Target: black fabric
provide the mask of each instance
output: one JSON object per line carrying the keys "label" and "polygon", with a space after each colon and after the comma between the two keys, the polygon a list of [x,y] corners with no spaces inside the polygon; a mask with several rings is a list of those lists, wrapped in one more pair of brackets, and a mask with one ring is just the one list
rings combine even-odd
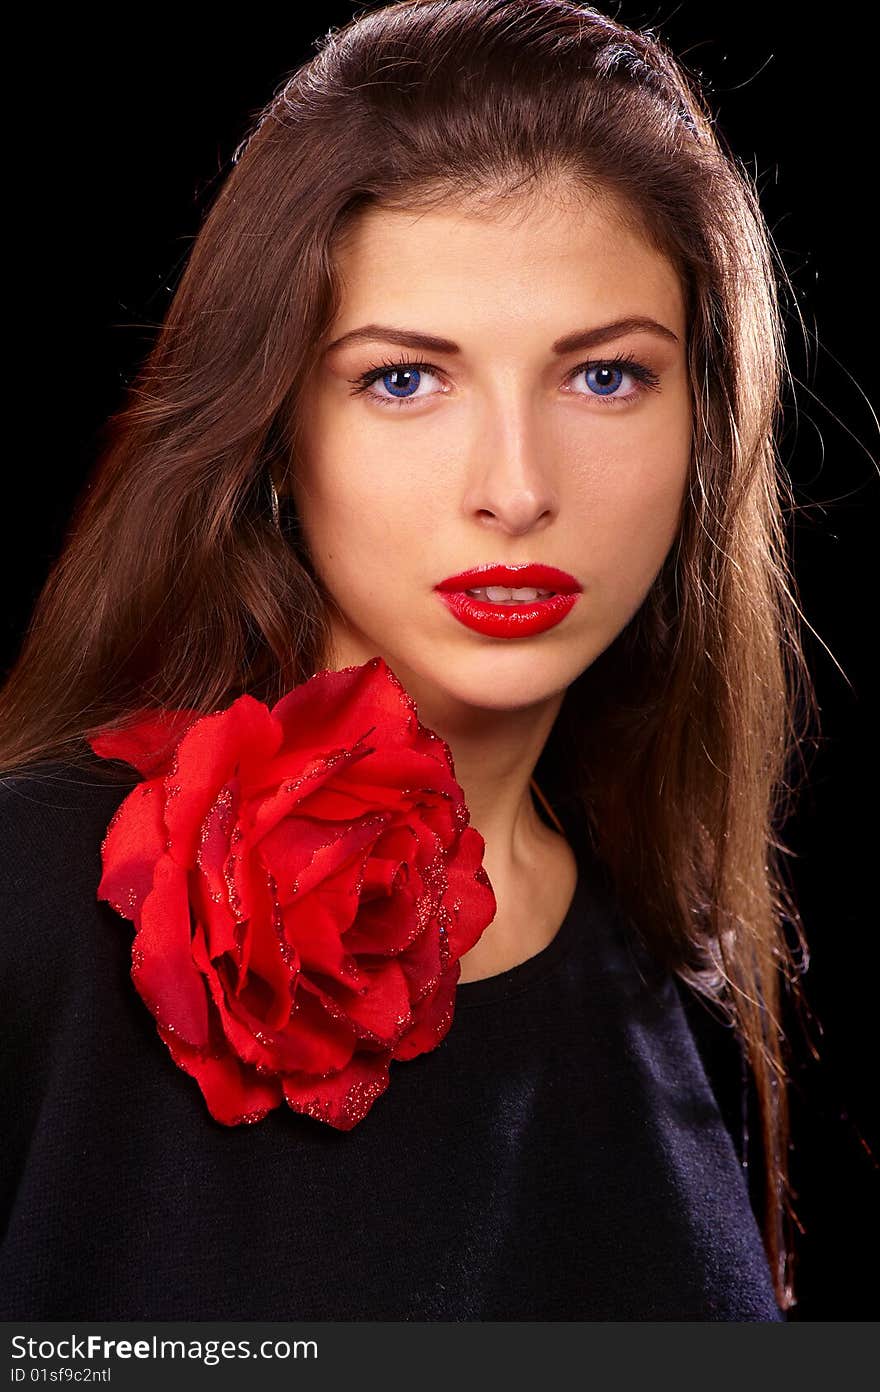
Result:
{"label": "black fabric", "polygon": [[460,984],[452,1028],[436,1050],[391,1068],[390,1086],[363,1121],[347,1134],[281,1107],[256,1125],[227,1128],[211,1119],[196,1082],[175,1066],[129,976],[133,925],[96,899],[102,838],[114,809],[136,779],[109,788],[84,772],[57,767],[7,778],[0,787],[3,850],[2,967],[4,1179],[0,1314],[7,1319],[680,1320],[781,1321],[744,1176],[672,978],[650,983],[619,923],[602,869],[580,838],[578,889],[558,934],[545,949],[502,975]]}

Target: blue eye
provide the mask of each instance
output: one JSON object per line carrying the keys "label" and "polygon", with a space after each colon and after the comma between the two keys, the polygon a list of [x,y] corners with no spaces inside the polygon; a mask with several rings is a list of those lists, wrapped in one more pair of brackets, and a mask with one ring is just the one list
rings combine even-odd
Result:
{"label": "blue eye", "polygon": [[[396,360],[369,369],[351,382],[352,395],[366,394],[379,405],[398,407],[420,402],[438,393],[424,391],[416,395],[424,380],[439,375],[428,363]],[[376,383],[381,383],[388,395],[372,390]]]}
{"label": "blue eye", "polygon": [[604,381],[596,385],[600,395],[607,395],[617,390],[624,374],[621,367],[613,362],[608,364],[599,364],[584,370],[589,384],[589,378],[594,375],[613,379],[610,381]]}
{"label": "blue eye", "polygon": [[[588,388],[587,392],[576,390],[571,394],[584,396],[597,401],[605,407],[626,407],[639,401],[645,392],[659,389],[660,376],[653,370],[635,359],[632,354],[626,354],[607,360],[596,360],[582,364],[569,375],[573,381],[585,378]],[[627,377],[631,378],[634,384],[627,390],[620,392],[622,380]]]}
{"label": "blue eye", "polygon": [[[417,390],[421,380],[421,372],[416,367],[410,368],[399,366],[390,371],[384,373],[381,379],[383,385],[394,395],[400,397],[407,397]],[[396,378],[404,378],[409,380],[401,383],[391,381]]]}

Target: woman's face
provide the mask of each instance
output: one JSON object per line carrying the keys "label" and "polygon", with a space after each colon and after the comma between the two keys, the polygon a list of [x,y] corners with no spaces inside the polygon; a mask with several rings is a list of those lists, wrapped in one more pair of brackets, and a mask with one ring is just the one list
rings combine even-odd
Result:
{"label": "woman's face", "polygon": [[[477,212],[453,205],[422,213],[370,209],[352,226],[337,255],[343,293],[338,314],[320,347],[301,402],[302,447],[292,488],[314,567],[345,618],[332,618],[335,668],[382,656],[417,703],[423,720],[464,715],[463,707],[502,712],[556,699],[610,645],[640,607],[677,535],[691,448],[691,399],[686,367],[686,324],[682,289],[673,267],[604,205],[559,190],[500,211]],[[434,588],[445,579],[488,564],[547,564],[569,573],[582,588],[564,618],[539,632],[486,633],[460,622]],[[596,335],[603,326],[635,319],[655,321],[660,329],[634,326]],[[447,342],[419,345],[418,335]]]}

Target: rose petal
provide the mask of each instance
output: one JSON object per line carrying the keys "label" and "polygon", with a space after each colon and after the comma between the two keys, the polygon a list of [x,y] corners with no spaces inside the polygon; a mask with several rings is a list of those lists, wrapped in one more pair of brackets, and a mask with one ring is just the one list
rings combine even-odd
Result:
{"label": "rose petal", "polygon": [[381,726],[381,741],[386,744],[390,737],[399,742],[403,719],[412,703],[381,658],[377,657],[360,666],[350,666],[339,671],[323,670],[282,697],[272,708],[272,715],[283,728],[285,749],[353,748],[373,727]]}
{"label": "rose petal", "polygon": [[446,798],[460,799],[461,790],[449,769],[426,755],[423,751],[379,741],[376,732],[371,737],[371,743],[376,747],[371,757],[360,762],[352,771],[351,777],[339,780],[348,788],[359,793],[368,804],[374,805],[383,794],[401,807],[424,796],[431,804]]}
{"label": "rose petal", "polygon": [[361,896],[362,902],[375,898],[387,899],[391,897],[400,878],[407,878],[409,874],[408,862],[414,857],[419,844],[419,840],[412,826],[392,823],[377,840],[372,853],[365,864]]}
{"label": "rose petal", "polygon": [[267,1007],[263,1016],[266,1024],[274,1030],[282,1029],[288,1024],[293,1002],[293,986],[302,965],[296,944],[285,939],[283,920],[268,881],[268,874],[264,871],[261,883],[254,877],[254,915],[245,932],[239,973],[240,991],[252,971],[268,988],[275,1005]]}
{"label": "rose petal", "polygon": [[359,866],[353,865],[311,895],[301,896],[282,907],[285,942],[295,945],[305,972],[316,971],[350,985],[358,986],[360,982],[356,961],[341,935],[357,908],[356,881]]}
{"label": "rose petal", "polygon": [[286,1076],[282,1081],[284,1096],[292,1110],[314,1117],[344,1131],[350,1130],[365,1116],[379,1096],[387,1089],[389,1060],[386,1054],[357,1053],[345,1069],[326,1078],[317,1079],[299,1075]]}
{"label": "rose petal", "polygon": [[[276,879],[278,901],[283,905],[291,902],[331,871],[335,862],[337,869],[347,862],[346,848],[352,856],[370,846],[380,828],[371,828],[365,824],[358,835],[348,824],[325,823],[298,816],[288,816],[256,843],[260,862]],[[334,848],[329,859],[325,857],[309,875],[309,869],[316,856],[329,847]]]}
{"label": "rose petal", "polygon": [[447,864],[448,889],[443,897],[442,905],[448,914],[447,929],[447,943],[450,956],[458,958],[473,947],[497,913],[497,902],[488,876],[482,864],[485,845],[484,839],[475,828],[467,826],[462,833],[455,852]]}
{"label": "rose petal", "polygon": [[390,898],[378,898],[361,903],[356,920],[343,936],[344,947],[355,955],[362,953],[398,955],[409,949],[422,933],[425,925],[419,914],[417,897],[412,889],[405,865],[398,868],[398,881]]}
{"label": "rose petal", "polygon": [[256,1070],[243,1064],[230,1052],[216,1056],[203,1054],[160,1026],[159,1032],[177,1065],[197,1081],[212,1116],[224,1125],[232,1126],[261,1120],[283,1100],[279,1078],[261,1076]]}
{"label": "rose petal", "polygon": [[196,868],[204,876],[208,895],[216,902],[227,902],[237,922],[249,918],[253,910],[250,902],[242,901],[238,886],[231,880],[229,862],[238,852],[230,850],[231,844],[237,848],[244,836],[238,825],[240,807],[239,800],[239,780],[234,776],[224,784],[203,816],[195,857]]}
{"label": "rose petal", "polygon": [[165,772],[175,748],[188,726],[200,717],[201,712],[183,709],[175,711],[145,708],[133,715],[124,728],[103,731],[87,740],[94,752],[103,758],[120,760],[132,765],[147,778],[159,777]]}
{"label": "rose petal", "polygon": [[242,695],[224,710],[205,715],[188,730],[177,749],[175,765],[165,777],[166,796],[165,821],[171,842],[170,853],[181,865],[192,867],[195,863],[202,823],[223,787],[240,766],[243,780],[250,766],[272,757],[280,741],[281,731],[265,705],[248,695]]}
{"label": "rose petal", "polygon": [[435,991],[419,1003],[413,1010],[413,1024],[403,1035],[393,1050],[393,1059],[401,1061],[409,1060],[436,1047],[446,1035],[454,1017],[456,987],[460,976],[460,964],[457,960],[452,967],[443,975]]}
{"label": "rose petal", "polygon": [[435,990],[448,960],[445,945],[445,938],[437,915],[428,919],[427,924],[398,959],[407,981],[411,1005]]}
{"label": "rose petal", "polygon": [[418,805],[418,815],[420,823],[436,837],[439,843],[448,853],[454,848],[459,836],[469,822],[469,816],[465,804],[449,796],[430,801],[426,796],[421,798]]}
{"label": "rose petal", "polygon": [[[387,825],[386,814],[378,813],[352,824],[310,825],[308,829],[300,827],[299,819],[289,819],[261,843],[261,853],[277,881],[279,903],[286,904],[331,881],[353,863],[359,867]],[[308,844],[310,853],[303,863],[301,848],[304,843]]]}
{"label": "rose petal", "polygon": [[[298,809],[302,814],[324,822],[351,822],[371,813],[384,809],[397,810],[401,803],[401,796],[393,790],[381,790],[378,794],[357,786],[352,780],[356,777],[353,771],[355,760],[351,758],[343,771],[338,767],[329,769],[327,778],[319,785],[315,785],[301,801]],[[376,751],[360,746],[357,752],[361,760],[375,757]]]}
{"label": "rose petal", "polygon": [[226,901],[216,902],[209,890],[205,877],[196,869],[189,874],[189,893],[193,918],[204,925],[209,949],[209,956],[215,959],[228,952],[234,955],[238,953],[238,938],[239,926]]}
{"label": "rose petal", "polygon": [[[319,800],[326,785],[341,782],[350,767],[370,757],[374,752],[368,744],[360,744],[350,749],[333,749],[324,752],[304,765],[302,752],[283,750],[259,776],[260,787],[248,789],[248,795],[256,809],[253,818],[253,830],[256,837],[264,836],[283,819],[298,814],[329,820],[342,820],[320,810],[320,805],[313,806],[313,799]],[[350,804],[344,814],[344,820],[351,820],[352,809]],[[365,808],[357,807],[353,815],[361,815]],[[376,810],[375,796],[368,810]]]}
{"label": "rose petal", "polygon": [[344,1066],[350,1059],[356,1043],[355,1031],[347,1021],[332,1016],[306,987],[305,979],[298,978],[294,1002],[287,1027],[282,1031],[272,1029],[231,987],[228,970],[221,969],[204,957],[204,941],[194,937],[194,953],[209,986],[220,1025],[231,1052],[246,1063],[278,1073],[299,1070],[321,1073]]}
{"label": "rose petal", "polygon": [[343,1011],[361,1038],[391,1046],[411,1023],[412,1018],[406,977],[399,963],[394,958],[373,966],[362,966],[361,977],[365,984],[359,992],[337,983],[327,983],[325,995]]}
{"label": "rose petal", "polygon": [[140,927],[132,946],[132,977],[139,992],[160,1024],[194,1047],[204,1048],[208,1041],[208,1009],[204,982],[193,960],[191,919],[187,888],[187,874],[166,854],[156,862],[153,889],[144,902]]}
{"label": "rose petal", "polygon": [[101,847],[103,870],[96,897],[108,902],[121,915],[132,920],[139,926],[142,906],[152,888],[155,863],[164,855],[167,835],[162,817],[163,799],[161,781],[138,784],[117,808],[110,822]]}

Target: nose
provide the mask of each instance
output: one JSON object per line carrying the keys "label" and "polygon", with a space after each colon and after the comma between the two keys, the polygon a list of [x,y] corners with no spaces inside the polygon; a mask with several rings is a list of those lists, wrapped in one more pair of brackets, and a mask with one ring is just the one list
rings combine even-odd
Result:
{"label": "nose", "polygon": [[514,535],[520,535],[549,522],[558,509],[558,497],[554,480],[553,446],[546,430],[541,428],[536,412],[523,393],[511,390],[498,395],[487,409],[473,440],[473,459],[468,471],[464,502],[466,511],[484,526]]}

